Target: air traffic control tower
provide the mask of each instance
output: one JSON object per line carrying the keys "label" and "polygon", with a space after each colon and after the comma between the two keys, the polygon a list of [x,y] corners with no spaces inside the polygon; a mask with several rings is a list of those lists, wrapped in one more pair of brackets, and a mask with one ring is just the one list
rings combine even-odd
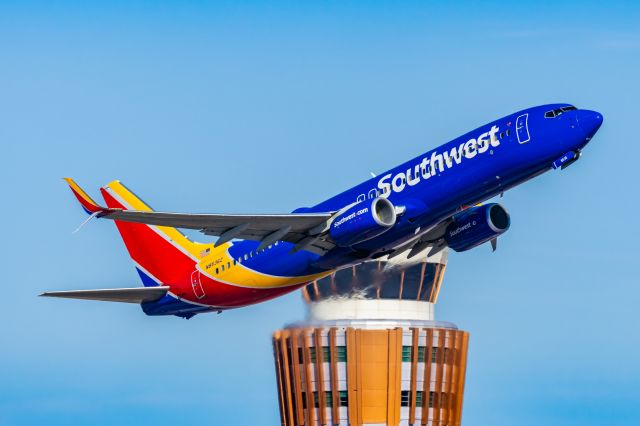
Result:
{"label": "air traffic control tower", "polygon": [[468,341],[468,333],[457,329],[454,324],[434,320],[434,310],[446,267],[447,252],[443,251],[431,257],[424,255],[408,259],[402,256],[364,263],[335,273],[308,285],[302,292],[307,308],[307,318],[274,333],[273,342],[281,420],[284,426],[336,425],[419,425],[452,426],[460,425],[465,377]]}

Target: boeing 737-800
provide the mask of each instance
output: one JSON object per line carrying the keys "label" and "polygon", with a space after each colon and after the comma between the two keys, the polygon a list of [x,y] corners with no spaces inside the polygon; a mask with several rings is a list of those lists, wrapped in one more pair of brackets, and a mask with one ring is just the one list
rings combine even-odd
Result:
{"label": "boeing 737-800", "polygon": [[[100,189],[106,206],[97,205],[72,179],[66,179],[74,194],[89,216],[114,220],[145,287],[110,289],[45,292],[45,296],[139,303],[147,315],[175,315],[189,319],[195,314],[241,307],[286,294],[339,269],[373,259],[389,258],[402,254],[410,258],[426,250],[433,254],[447,247],[459,252],[489,242],[495,247],[497,237],[510,227],[510,217],[504,207],[497,203],[479,204],[549,170],[565,168],[579,159],[583,149],[601,126],[604,117],[598,112],[580,109],[568,104],[551,104],[523,110],[489,123],[387,171],[312,207],[300,208],[289,214],[270,215],[252,214],[196,214],[155,212],[117,180]],[[218,237],[215,243],[196,243],[184,236],[177,228],[196,229],[206,235]]]}

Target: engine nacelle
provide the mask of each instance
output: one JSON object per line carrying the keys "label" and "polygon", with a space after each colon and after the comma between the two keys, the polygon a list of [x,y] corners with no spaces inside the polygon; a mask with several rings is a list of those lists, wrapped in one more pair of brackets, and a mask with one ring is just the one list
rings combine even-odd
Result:
{"label": "engine nacelle", "polygon": [[368,200],[355,204],[345,211],[336,216],[332,222],[329,233],[331,237],[338,246],[346,247],[363,242],[380,235],[388,230],[395,225],[397,218],[395,208],[391,202],[385,198],[380,197],[372,200]]}
{"label": "engine nacelle", "polygon": [[498,236],[507,231],[510,225],[510,217],[506,210],[499,204],[493,203],[489,204],[470,208],[454,216],[454,220],[447,228],[445,234],[445,239],[449,247],[457,252],[465,251],[484,243]]}

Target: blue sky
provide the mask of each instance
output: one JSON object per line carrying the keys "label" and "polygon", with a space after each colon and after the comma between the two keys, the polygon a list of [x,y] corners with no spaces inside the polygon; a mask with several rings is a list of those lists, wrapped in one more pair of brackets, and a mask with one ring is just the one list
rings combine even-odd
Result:
{"label": "blue sky", "polygon": [[185,319],[146,317],[136,306],[35,298],[43,290],[136,286],[139,282],[113,224],[97,222],[72,235],[84,216],[60,178],[71,175],[95,194],[99,186],[117,177],[158,209],[209,212],[283,212],[314,203],[484,123],[521,108],[551,102],[568,102],[604,113],[605,123],[578,163],[563,172],[552,172],[506,194],[502,201],[512,215],[512,226],[493,255],[487,247],[451,256],[436,315],[472,332],[463,424],[626,425],[640,423],[640,347],[637,327],[638,277],[637,179],[640,54],[640,6],[629,2],[456,3],[392,2],[255,3],[249,2],[119,2],[101,5],[61,2],[0,3],[0,127],[3,239],[0,249],[5,299],[0,318],[0,424],[180,424],[273,425],[279,422],[269,333],[304,314],[298,293],[247,309]]}

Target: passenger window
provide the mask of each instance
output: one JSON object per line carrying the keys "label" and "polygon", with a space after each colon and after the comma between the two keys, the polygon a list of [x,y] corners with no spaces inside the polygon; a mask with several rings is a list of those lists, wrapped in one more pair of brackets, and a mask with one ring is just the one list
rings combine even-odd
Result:
{"label": "passenger window", "polygon": [[217,267],[215,270],[215,274],[218,274],[219,273],[219,269]]}
{"label": "passenger window", "polygon": [[510,129],[507,129],[505,133],[507,137],[508,136],[510,135]]}
{"label": "passenger window", "polygon": [[224,272],[225,268],[225,266],[223,265],[221,265],[221,271]]}

